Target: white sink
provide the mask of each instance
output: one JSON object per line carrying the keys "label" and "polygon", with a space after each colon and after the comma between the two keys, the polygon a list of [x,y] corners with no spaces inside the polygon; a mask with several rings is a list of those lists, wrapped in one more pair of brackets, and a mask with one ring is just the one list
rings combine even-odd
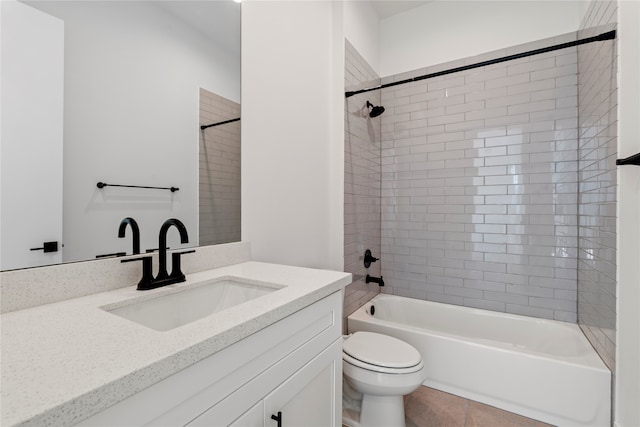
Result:
{"label": "white sink", "polygon": [[232,277],[223,277],[201,283],[191,285],[182,289],[175,289],[156,297],[142,299],[138,298],[123,307],[120,303],[117,307],[110,306],[102,307],[106,311],[137,323],[159,331],[166,331],[184,325],[273,292],[284,287],[279,285],[253,281]]}

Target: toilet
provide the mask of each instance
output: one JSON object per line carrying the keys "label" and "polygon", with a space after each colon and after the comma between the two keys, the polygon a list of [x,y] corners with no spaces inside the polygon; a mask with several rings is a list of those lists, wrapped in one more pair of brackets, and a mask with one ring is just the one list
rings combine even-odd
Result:
{"label": "toilet", "polygon": [[358,331],[343,340],[343,424],[350,427],[405,427],[403,396],[416,390],[426,380],[425,366],[420,353],[411,345],[396,338],[377,333]]}

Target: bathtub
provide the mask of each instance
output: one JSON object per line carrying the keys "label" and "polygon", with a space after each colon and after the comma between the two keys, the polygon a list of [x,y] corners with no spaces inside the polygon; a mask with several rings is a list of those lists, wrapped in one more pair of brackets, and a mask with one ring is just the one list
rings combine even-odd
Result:
{"label": "bathtub", "polygon": [[406,341],[420,351],[427,367],[427,378],[424,385],[538,420],[560,426],[611,426],[611,385],[610,372],[597,355],[577,325],[566,323],[419,300],[384,294],[380,294],[348,317],[348,332],[367,331],[383,333]]}

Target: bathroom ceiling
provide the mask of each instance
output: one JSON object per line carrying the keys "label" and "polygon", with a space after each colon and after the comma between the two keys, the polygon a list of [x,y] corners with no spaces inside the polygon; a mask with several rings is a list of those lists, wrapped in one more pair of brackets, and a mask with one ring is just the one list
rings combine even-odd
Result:
{"label": "bathroom ceiling", "polygon": [[422,6],[435,0],[410,0],[406,1],[402,0],[369,0],[378,15],[379,19],[384,19],[411,9]]}
{"label": "bathroom ceiling", "polygon": [[189,24],[189,25],[233,54],[240,55],[240,4],[231,0],[201,1],[179,0],[175,1],[160,1],[156,3],[168,12]]}
{"label": "bathroom ceiling", "polygon": [[[156,2],[157,4],[168,12],[186,22],[212,40],[216,40],[219,45],[223,41],[222,47],[238,55],[240,54],[240,37],[227,37],[231,35],[236,35],[240,33],[240,4],[230,0],[202,1],[180,0]],[[422,6],[436,0],[369,0],[380,19],[384,19],[411,9]]]}

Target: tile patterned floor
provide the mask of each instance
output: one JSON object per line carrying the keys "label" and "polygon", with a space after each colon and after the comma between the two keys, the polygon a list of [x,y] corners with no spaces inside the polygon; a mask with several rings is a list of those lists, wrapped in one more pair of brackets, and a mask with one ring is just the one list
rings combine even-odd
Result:
{"label": "tile patterned floor", "polygon": [[417,391],[405,397],[405,413],[407,427],[551,427],[550,425],[496,408],[426,387],[420,387]]}

